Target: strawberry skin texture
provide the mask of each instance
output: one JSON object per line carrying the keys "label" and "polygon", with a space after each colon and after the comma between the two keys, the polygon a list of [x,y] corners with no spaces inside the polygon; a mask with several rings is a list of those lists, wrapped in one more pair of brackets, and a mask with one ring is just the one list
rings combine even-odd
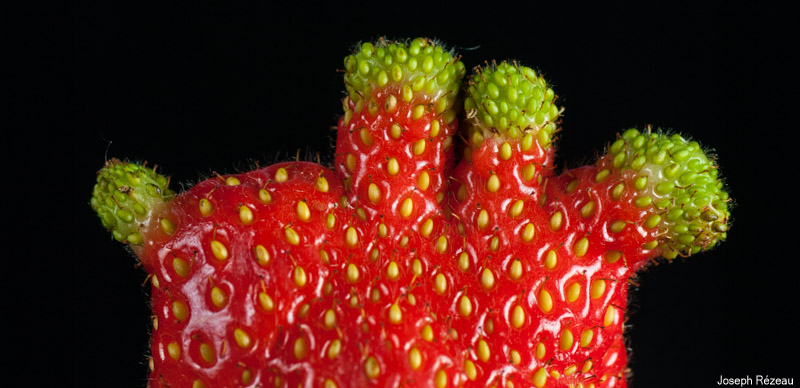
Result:
{"label": "strawberry skin texture", "polygon": [[149,387],[348,387],[445,386],[625,387],[628,372],[624,325],[629,279],[658,257],[671,258],[705,251],[727,236],[728,202],[714,164],[696,143],[678,136],[633,129],[623,132],[594,164],[556,173],[553,168],[555,135],[559,132],[561,109],[544,79],[530,68],[505,62],[477,69],[460,95],[464,64],[431,40],[417,39],[406,42],[365,43],[344,61],[346,89],[332,169],[310,162],[286,162],[240,174],[213,177],[177,195],[168,189],[169,180],[148,167],[111,160],[99,174],[91,204],[115,239],[129,244],[151,279],[153,319]]}

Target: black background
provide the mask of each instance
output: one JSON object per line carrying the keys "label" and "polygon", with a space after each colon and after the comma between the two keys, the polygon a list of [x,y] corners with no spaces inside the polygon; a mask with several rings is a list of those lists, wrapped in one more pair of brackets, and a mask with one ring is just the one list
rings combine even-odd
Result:
{"label": "black background", "polygon": [[559,165],[575,166],[593,158],[623,128],[651,125],[688,134],[715,151],[735,203],[729,240],[713,251],[642,273],[630,313],[633,387],[714,386],[719,378],[762,375],[796,377],[797,282],[791,267],[797,259],[794,176],[796,121],[780,116],[791,103],[790,64],[798,45],[790,24],[782,20],[787,11],[764,5],[748,7],[715,2],[698,5],[645,6],[620,2],[553,7],[535,3],[460,5],[460,13],[421,3],[312,6],[220,6],[103,2],[48,6],[23,12],[33,20],[10,34],[13,46],[23,49],[21,67],[35,75],[9,74],[21,83],[7,106],[22,119],[6,132],[7,183],[14,198],[6,202],[12,234],[5,233],[7,311],[2,318],[13,325],[7,340],[16,361],[3,367],[39,386],[52,375],[63,386],[144,387],[150,318],[144,272],[134,266],[135,260],[105,232],[87,204],[96,172],[110,156],[154,163],[181,188],[215,172],[232,173],[301,155],[330,161],[334,126],[341,111],[343,57],[359,41],[422,36],[437,38],[460,53],[468,69],[490,59],[513,59],[540,70],[553,86],[565,110],[558,147]]}

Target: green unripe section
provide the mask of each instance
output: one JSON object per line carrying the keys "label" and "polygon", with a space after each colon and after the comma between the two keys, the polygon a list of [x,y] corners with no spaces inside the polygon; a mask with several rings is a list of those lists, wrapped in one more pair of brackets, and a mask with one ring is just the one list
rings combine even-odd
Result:
{"label": "green unripe section", "polygon": [[620,170],[632,169],[638,173],[634,185],[639,193],[634,205],[640,208],[650,208],[654,212],[643,221],[646,228],[658,228],[663,231],[659,243],[663,256],[670,259],[682,255],[690,255],[712,247],[720,241],[725,239],[730,215],[728,207],[729,197],[725,191],[717,169],[697,142],[685,139],[677,134],[668,135],[660,132],[650,132],[642,133],[636,129],[626,130],[608,149],[608,157],[612,166]]}
{"label": "green unripe section", "polygon": [[389,41],[382,39],[374,43],[368,42],[362,43],[356,51],[344,59],[345,72],[344,81],[350,100],[358,106],[363,106],[363,100],[372,101],[377,90],[395,89],[390,92],[402,97],[403,101],[410,102],[415,99],[420,103],[434,103],[442,97],[446,100],[444,107],[448,109],[454,106],[465,71],[464,64],[456,58],[453,54],[429,39],[417,38],[410,41]]}
{"label": "green unripe section", "polygon": [[512,138],[522,136],[528,132],[532,132],[543,147],[550,148],[552,135],[556,129],[556,123],[562,111],[555,103],[555,94],[541,75],[536,73],[533,69],[513,63],[503,62],[484,69],[479,68],[471,78],[464,104],[465,109],[469,117],[475,117],[472,125],[486,132],[498,133]]}
{"label": "green unripe section", "polygon": [[98,215],[104,227],[108,229],[116,240],[133,245],[143,244],[143,239],[138,226],[148,219],[155,206],[171,200],[174,194],[168,187],[169,179],[150,168],[144,166],[112,159],[99,171],[90,202],[91,207]]}

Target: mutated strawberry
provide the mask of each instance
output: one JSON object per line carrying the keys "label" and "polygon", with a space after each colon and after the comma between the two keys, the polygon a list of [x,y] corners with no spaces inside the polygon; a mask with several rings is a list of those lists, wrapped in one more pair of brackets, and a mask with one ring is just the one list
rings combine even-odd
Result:
{"label": "mutated strawberry", "polygon": [[627,130],[594,165],[553,174],[553,141],[560,113],[552,90],[533,69],[506,62],[479,70],[471,78],[464,103],[462,162],[454,162],[464,64],[431,40],[417,39],[409,42],[367,42],[344,60],[347,91],[339,124],[334,170],[310,162],[286,162],[249,172],[209,179],[178,195],[170,191],[167,178],[144,166],[111,160],[99,174],[91,204],[116,239],[128,243],[152,279],[153,328],[150,387],[307,386],[625,386],[626,357],[622,331],[628,278],[654,257],[696,253],[725,238],[729,210],[715,168],[696,143],[657,133]]}

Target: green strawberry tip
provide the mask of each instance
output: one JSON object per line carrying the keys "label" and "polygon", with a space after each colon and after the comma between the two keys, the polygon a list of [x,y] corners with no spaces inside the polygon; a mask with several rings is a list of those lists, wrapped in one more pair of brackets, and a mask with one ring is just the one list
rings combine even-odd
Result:
{"label": "green strawberry tip", "polygon": [[156,167],[150,168],[144,165],[121,161],[117,159],[112,159],[107,161],[105,165],[98,173],[90,202],[91,207],[98,215],[104,227],[109,230],[115,240],[135,246],[143,244],[143,238],[139,226],[148,219],[157,205],[170,201],[174,194],[168,187],[169,183],[169,178],[156,172]]}
{"label": "green strawberry tip", "polygon": [[514,139],[519,138],[528,133],[535,135],[540,145],[548,149],[552,143],[552,138],[557,129],[557,123],[562,111],[555,103],[556,97],[553,89],[549,87],[543,77],[531,68],[519,65],[516,61],[498,63],[493,62],[485,68],[476,67],[473,75],[470,80],[464,103],[464,109],[474,128],[479,129],[481,134],[485,137],[496,134]]}
{"label": "green strawberry tip", "polygon": [[613,168],[622,170],[629,169],[636,171],[636,177],[633,184],[636,193],[635,206],[646,209],[652,206],[656,211],[645,220],[643,226],[648,229],[659,228],[663,232],[657,244],[662,256],[668,259],[694,254],[709,249],[726,238],[730,220],[729,197],[714,161],[698,142],[687,139],[678,134],[668,134],[657,131],[653,132],[649,129],[643,133],[636,129],[628,129],[609,147],[607,155]]}
{"label": "green strawberry tip", "polygon": [[[461,86],[461,81],[465,73],[465,68],[459,57],[436,42],[425,38],[418,38],[408,41],[392,41],[381,38],[374,43],[366,42],[359,45],[355,52],[344,59],[345,74],[344,79],[350,103],[354,104],[356,113],[361,111],[365,104],[372,109],[380,91],[388,90],[407,103],[430,104],[437,114],[451,115],[446,121],[452,121],[456,116],[455,106]],[[352,114],[348,103],[344,103],[345,115]]]}

